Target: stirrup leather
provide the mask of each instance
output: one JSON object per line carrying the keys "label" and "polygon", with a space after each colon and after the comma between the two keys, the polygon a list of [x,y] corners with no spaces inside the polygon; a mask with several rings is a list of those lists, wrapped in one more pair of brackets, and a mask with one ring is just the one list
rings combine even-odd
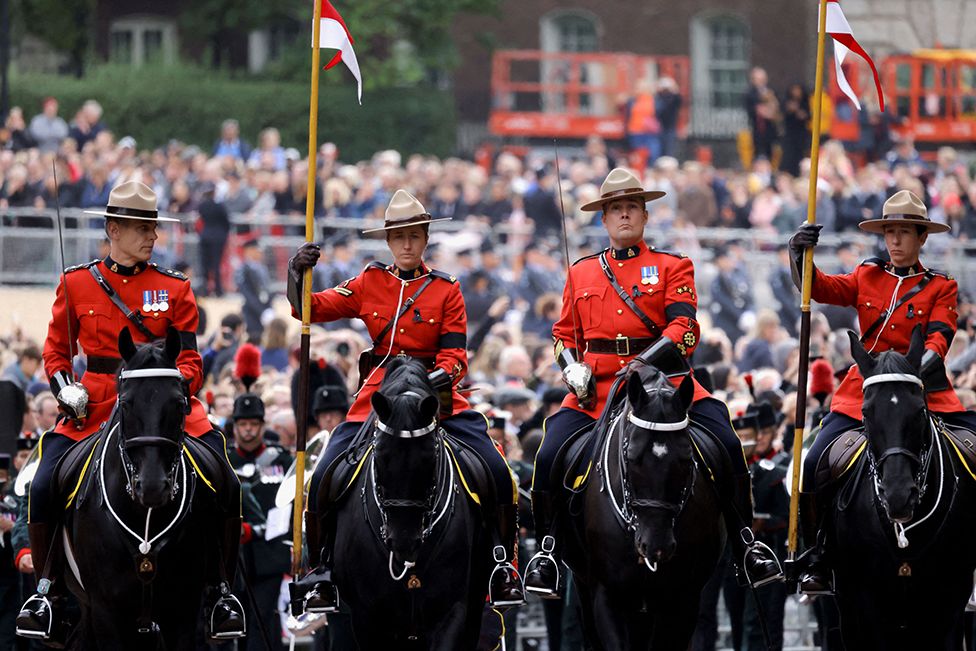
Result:
{"label": "stirrup leather", "polygon": [[25,610],[33,602],[39,602],[41,607],[46,607],[48,612],[48,619],[46,631],[41,631],[30,629],[23,629],[19,626],[16,627],[16,634],[21,637],[46,640],[50,639],[53,625],[53,608],[51,603],[46,594],[38,594],[36,593],[29,598],[21,608],[21,612]]}
{"label": "stirrup leather", "polygon": [[[780,560],[769,546],[755,538],[753,531],[749,527],[744,527],[740,532],[740,537],[746,548],[745,552],[741,561],[741,567],[746,580],[746,583],[754,588],[758,588],[773,582],[785,580],[784,573]],[[754,582],[749,575],[748,567],[746,560],[749,554],[756,550],[764,550],[776,566],[776,573],[764,579]]]}
{"label": "stirrup leather", "polygon": [[226,632],[218,632],[214,630],[216,612],[218,607],[222,601],[227,601],[232,603],[234,607],[228,606],[229,609],[239,614],[241,618],[242,631],[246,631],[247,627],[246,620],[246,613],[239,599],[228,590],[225,584],[221,589],[222,594],[217,600],[211,610],[210,623],[210,637],[214,639],[237,639],[243,637],[242,633],[234,631]]}

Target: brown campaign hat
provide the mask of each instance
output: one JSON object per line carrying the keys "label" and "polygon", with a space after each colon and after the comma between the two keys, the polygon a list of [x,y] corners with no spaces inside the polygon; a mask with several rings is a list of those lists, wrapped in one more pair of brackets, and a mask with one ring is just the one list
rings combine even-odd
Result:
{"label": "brown campaign hat", "polygon": [[121,184],[112,189],[108,201],[107,207],[103,210],[85,210],[86,214],[102,215],[108,217],[152,221],[179,222],[179,219],[160,216],[157,209],[157,198],[155,192],[149,187],[142,183],[135,181],[130,181]]}
{"label": "brown campaign hat", "polygon": [[641,182],[633,172],[624,168],[616,168],[609,173],[600,190],[601,198],[585,204],[580,207],[581,211],[595,212],[603,210],[605,204],[614,200],[626,198],[641,198],[645,203],[662,197],[667,193],[660,191],[647,191],[643,189]]}
{"label": "brown campaign hat", "polygon": [[386,210],[384,227],[365,229],[363,233],[369,233],[448,220],[449,218],[434,219],[417,199],[407,191],[398,189],[394,194]]}
{"label": "brown campaign hat", "polygon": [[946,224],[934,222],[928,218],[927,210],[923,202],[913,193],[907,190],[901,190],[895,194],[884,203],[882,218],[866,220],[859,223],[859,228],[866,232],[883,234],[885,225],[900,224],[908,224],[918,226],[924,226],[929,233],[938,233],[950,231],[950,227]]}

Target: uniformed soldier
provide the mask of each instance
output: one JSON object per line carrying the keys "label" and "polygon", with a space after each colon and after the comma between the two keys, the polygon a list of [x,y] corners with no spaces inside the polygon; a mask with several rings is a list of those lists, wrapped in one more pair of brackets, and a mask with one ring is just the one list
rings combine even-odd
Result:
{"label": "uniformed soldier", "polygon": [[[976,415],[966,411],[956,395],[946,374],[944,359],[956,330],[957,316],[957,283],[947,273],[926,268],[919,260],[919,254],[929,234],[949,231],[948,225],[931,221],[921,200],[908,190],[896,192],[884,205],[881,218],[863,221],[858,225],[862,231],[883,235],[890,261],[870,257],[848,274],[828,275],[814,267],[812,298],[818,302],[857,308],[863,346],[873,355],[889,350],[907,354],[914,327],[922,326],[926,344],[920,372],[929,410],[949,424],[976,429]],[[828,507],[830,496],[818,494],[816,470],[821,454],[841,434],[858,426],[862,418],[862,377],[856,364],[852,366],[831,400],[831,411],[825,418],[804,462],[800,512],[804,538],[810,548],[805,555],[805,571],[800,577],[800,589],[810,595],[832,592],[830,573],[819,534],[820,518]],[[817,244],[821,224],[803,224],[790,241],[795,284],[800,287],[804,250]]]}
{"label": "uniformed soldier", "polygon": [[[242,554],[255,601],[248,609],[248,616],[262,618],[266,631],[280,630],[280,621],[277,605],[283,575],[290,570],[291,548],[285,544],[290,540],[291,509],[278,508],[275,503],[277,490],[293,460],[289,452],[283,448],[265,441],[265,405],[256,394],[247,393],[235,398],[232,416],[233,444],[228,450],[228,456],[242,484],[244,514]],[[263,642],[252,625],[249,636],[237,644],[239,649],[264,649]],[[279,635],[275,648],[281,648]]]}
{"label": "uniformed soldier", "polygon": [[[601,187],[601,198],[581,207],[587,211],[603,211],[603,223],[609,235],[611,248],[577,261],[570,269],[564,292],[562,314],[553,328],[556,358],[570,392],[561,409],[545,422],[545,437],[536,459],[532,498],[537,531],[546,533],[539,552],[526,567],[526,589],[549,598],[558,598],[555,540],[552,532],[553,498],[549,491],[551,466],[561,445],[573,432],[592,426],[607,402],[609,390],[618,372],[636,357],[670,374],[690,372],[687,360],[698,343],[700,330],[696,317],[697,301],[693,263],[683,255],[649,248],[642,237],[648,217],[645,202],[665,196],[661,191],[644,191],[639,180],[628,169],[613,169]],[[781,577],[780,565],[769,549],[755,543],[751,528],[752,510],[750,478],[741,447],[731,425],[727,407],[695,382],[694,400],[689,416],[720,438],[727,449],[734,471],[734,492],[723,506],[737,563],[743,563],[746,576],[757,586]]]}
{"label": "uniformed soldier", "polygon": [[341,423],[345,420],[349,405],[348,391],[345,386],[335,385],[326,385],[316,389],[312,403],[312,409],[319,432],[325,430],[331,432]]}
{"label": "uniformed soldier", "polygon": [[[319,550],[318,512],[329,507],[317,503],[318,484],[331,463],[346,450],[371,411],[370,399],[383,380],[386,363],[396,355],[412,356],[426,364],[432,385],[441,395],[441,427],[479,453],[491,470],[496,489],[500,545],[493,550],[496,566],[488,589],[492,605],[503,606],[523,603],[521,580],[510,560],[516,542],[517,494],[510,468],[488,436],[486,418],[472,410],[457,388],[467,372],[465,304],[455,277],[427,267],[422,260],[429,236],[429,224],[436,222],[416,198],[400,189],[392,197],[385,215],[385,226],[365,232],[385,231],[394,264],[371,263],[357,276],[312,296],[312,322],[327,322],[345,318],[360,318],[373,338],[373,348],[362,355],[360,362],[361,387],[343,423],[335,429],[311,479],[306,527],[309,550]],[[302,276],[305,269],[315,265],[320,255],[318,245],[304,244],[290,262],[288,295],[295,318],[300,318]],[[333,612],[338,598],[332,581],[321,581],[305,603],[312,612]],[[326,539],[323,556],[324,567],[314,573],[328,577],[333,532],[322,532]]]}
{"label": "uniformed soldier", "polygon": [[[64,505],[55,504],[50,484],[59,459],[73,443],[96,433],[109,418],[117,397],[116,375],[122,364],[118,348],[118,333],[127,326],[138,344],[165,337],[170,325],[179,331],[183,347],[176,364],[188,384],[191,396],[202,387],[202,361],[196,345],[197,305],[186,275],[150,264],[158,223],[179,221],[157,215],[155,192],[139,182],[125,182],[112,190],[105,211],[87,211],[105,217],[105,230],[110,244],[108,257],[68,269],[57,289],[43,355],[45,370],[64,416],[42,439],[40,462],[30,488],[29,513],[30,551],[40,591],[26,602],[17,619],[18,631],[25,636],[46,639],[53,620],[52,608],[59,600],[47,598],[48,578],[53,582],[52,598],[59,592],[60,552],[56,542],[60,535],[58,514]],[[220,595],[214,606],[212,635],[227,639],[244,635],[243,613],[239,602],[229,591],[235,567],[228,562],[218,587]],[[236,559],[240,536],[239,493],[234,486],[232,503],[220,505],[225,520],[217,525],[224,558]],[[224,436],[213,429],[202,403],[194,397],[184,426],[188,434],[206,441],[226,459]],[[87,355],[88,367],[80,382],[73,379],[72,359],[81,348]],[[41,578],[50,554],[50,576]],[[229,467],[226,475],[233,481]]]}

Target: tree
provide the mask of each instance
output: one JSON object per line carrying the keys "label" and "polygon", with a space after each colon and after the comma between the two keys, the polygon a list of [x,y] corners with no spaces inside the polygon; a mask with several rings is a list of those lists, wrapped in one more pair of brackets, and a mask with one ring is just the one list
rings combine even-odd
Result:
{"label": "tree", "polygon": [[83,75],[85,59],[91,46],[92,20],[95,9],[95,0],[19,0],[23,21],[28,31],[42,39],[55,49],[68,54],[70,71],[79,78]]}
{"label": "tree", "polygon": [[212,67],[219,68],[228,63],[229,51],[235,36],[245,35],[252,30],[264,28],[283,20],[292,20],[306,3],[300,0],[277,0],[273,2],[266,0],[192,0],[182,4],[179,21],[181,34],[189,40],[196,40],[204,43],[208,46]]}

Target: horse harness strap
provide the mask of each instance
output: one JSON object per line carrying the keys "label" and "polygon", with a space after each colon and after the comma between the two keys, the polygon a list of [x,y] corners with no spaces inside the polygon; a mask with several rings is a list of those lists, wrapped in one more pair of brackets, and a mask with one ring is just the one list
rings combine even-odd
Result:
{"label": "horse harness strap", "polygon": [[[651,334],[652,339],[658,339],[661,335],[661,328],[645,313],[639,308],[630,295],[619,283],[608,261],[606,251],[599,256],[601,267],[611,286],[625,304],[641,321]],[[632,354],[640,352],[639,350]]]}
{"label": "horse harness strap", "polygon": [[154,340],[157,336],[150,331],[144,323],[142,316],[140,313],[132,309],[122,301],[118,294],[98,269],[95,264],[87,268],[96,282],[109,298],[114,305],[131,321],[138,331],[150,340]]}
{"label": "horse harness strap", "polygon": [[861,343],[865,344],[897,309],[905,304],[924,289],[934,277],[933,273],[926,271],[923,279],[917,284],[905,293],[901,299],[889,309],[882,311],[878,317],[863,333],[860,339]]}

